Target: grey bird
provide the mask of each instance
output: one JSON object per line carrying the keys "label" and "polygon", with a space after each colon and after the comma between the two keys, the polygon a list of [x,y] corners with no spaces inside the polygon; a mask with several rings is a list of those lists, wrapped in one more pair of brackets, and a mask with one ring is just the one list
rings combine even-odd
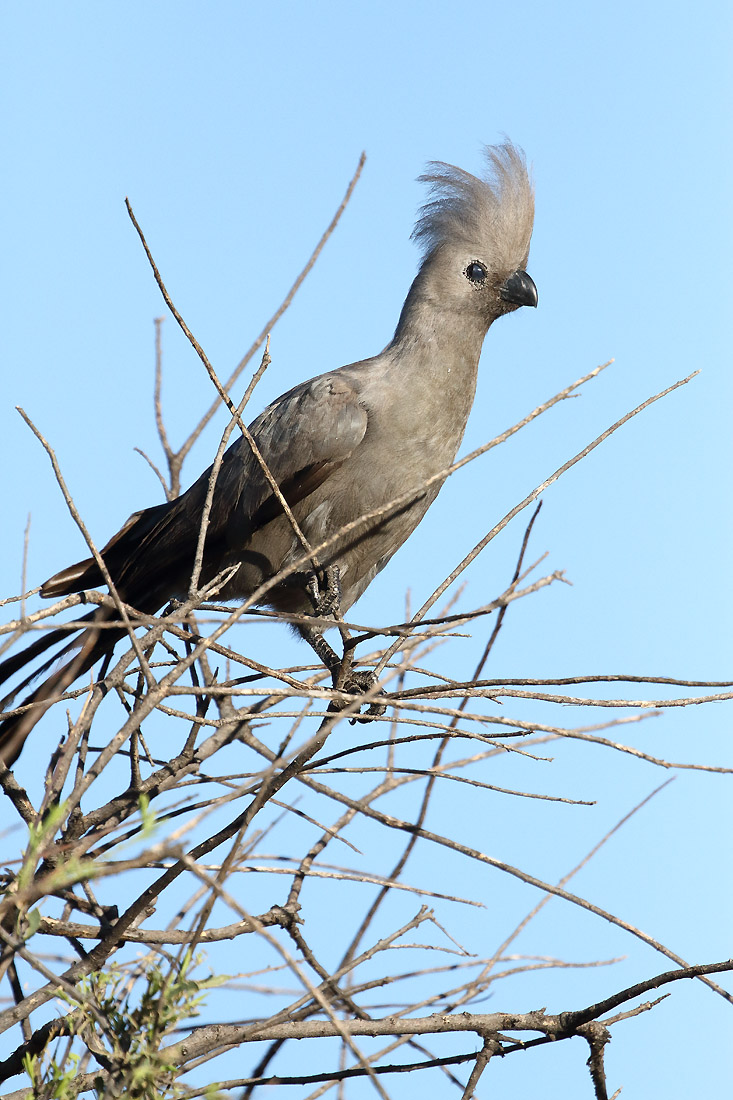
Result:
{"label": "grey bird", "polygon": [[[319,375],[281,395],[252,422],[249,431],[310,547],[336,536],[312,568],[304,558],[304,548],[246,438],[239,438],[226,452],[218,475],[206,537],[200,583],[205,584],[229,567],[234,570],[217,598],[248,599],[260,585],[298,561],[298,565],[258,601],[280,612],[314,615],[348,610],[417,526],[442,486],[440,479],[424,489],[424,483],[451,465],[462,439],[474,397],[480,353],[486,332],[496,319],[525,305],[537,305],[537,290],[526,270],[534,213],[533,189],[523,153],[509,141],[486,149],[487,170],[483,179],[443,162],[432,162],[420,180],[429,186],[429,200],[421,210],[412,236],[422,249],[422,262],[403,306],[393,339],[379,355]],[[135,513],[100,552],[121,600],[147,615],[188,591],[209,481],[209,469],[178,499]],[[31,729],[51,703],[101,658],[108,657],[126,630],[97,627],[115,613],[102,607],[87,617],[89,624],[74,641],[24,679],[2,703],[2,708],[61,656],[76,653],[23,701],[34,706],[0,723],[0,760],[11,766]],[[55,598],[105,584],[98,566],[92,557],[61,571],[42,585],[41,596]],[[59,629],[0,664],[0,684],[69,634]],[[335,677],[341,662],[317,629],[299,628]],[[410,500],[359,527],[352,522],[412,493]]]}

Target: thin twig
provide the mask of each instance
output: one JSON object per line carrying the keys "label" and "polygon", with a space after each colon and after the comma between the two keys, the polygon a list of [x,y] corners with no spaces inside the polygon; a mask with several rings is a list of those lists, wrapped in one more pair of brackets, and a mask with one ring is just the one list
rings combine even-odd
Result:
{"label": "thin twig", "polygon": [[[518,504],[511,509],[474,547],[435,590],[413,617],[413,621],[416,625],[427,612],[470,564],[519,512],[531,504],[552,484],[573,466],[582,460],[628,421],[642,412],[652,404],[689,382],[700,373],[695,370],[691,374],[650,397],[618,420],[575,455],[564,463],[552,474],[534,489]],[[384,653],[375,670],[375,676],[379,674],[400,646],[394,642]],[[315,548],[316,553],[320,552],[321,546]]]}

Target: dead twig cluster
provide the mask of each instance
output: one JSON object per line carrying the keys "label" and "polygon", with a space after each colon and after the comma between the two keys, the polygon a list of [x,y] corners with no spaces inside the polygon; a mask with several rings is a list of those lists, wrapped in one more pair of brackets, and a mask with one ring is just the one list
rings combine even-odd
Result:
{"label": "dead twig cluster", "polygon": [[[506,797],[553,803],[576,815],[592,802],[557,791],[515,788],[494,782],[491,768],[509,755],[529,768],[549,744],[587,743],[664,768],[730,773],[713,763],[668,760],[615,737],[664,710],[731,700],[731,684],[634,675],[578,676],[555,680],[485,678],[485,670],[509,609],[566,579],[558,569],[537,576],[540,561],[524,564],[539,505],[525,529],[512,579],[492,601],[466,610],[454,598],[434,617],[427,617],[474,558],[550,485],[635,415],[690,379],[684,379],[636,407],[542,481],[483,537],[415,613],[384,627],[337,619],[345,664],[375,668],[379,681],[365,699],[388,707],[386,720],[353,727],[366,696],[336,690],[321,666],[268,665],[253,658],[252,632],[274,617],[303,622],[303,616],[276,616],[257,607],[275,577],[238,608],[215,602],[222,577],[199,589],[206,514],[188,598],[156,616],[141,615],[114,591],[67,597],[48,608],[29,607],[24,574],[18,615],[0,629],[6,648],[86,602],[109,608],[101,629],[125,629],[127,637],[102,677],[59,694],[42,726],[52,742],[40,780],[27,788],[3,767],[5,854],[0,921],[0,974],[6,990],[0,1029],[11,1040],[0,1063],[0,1081],[24,1077],[23,1087],[4,1096],[73,1097],[93,1089],[106,1096],[252,1096],[261,1085],[291,1085],[296,1096],[315,1097],[362,1076],[380,1097],[406,1073],[440,1072],[448,1090],[469,1100],[493,1059],[577,1036],[586,1041],[593,1094],[608,1097],[603,1053],[618,1024],[659,1004],[639,999],[688,977],[733,1002],[712,977],[733,969],[733,960],[693,965],[641,928],[566,888],[569,881],[669,780],[631,810],[558,882],[547,881],[463,839],[438,810],[450,790],[482,794],[487,814]],[[512,945],[552,897],[610,924],[676,965],[580,1009],[483,1012],[486,995],[503,996],[507,979],[581,967],[612,966],[618,959],[579,960],[509,952]],[[235,430],[249,437],[241,414],[270,359],[268,332],[292,299],[343,212],[361,170],[363,157],[339,209],[291,291],[224,384],[169,299],[139,226],[135,223],[168,305],[202,359],[219,395],[177,451],[170,445],[163,416],[161,322],[156,321],[155,421],[167,468],[166,477],[149,458],[169,500],[179,493],[182,462],[222,402],[230,412],[208,488],[210,501],[225,446]],[[459,942],[450,914],[486,909],[478,872],[487,867],[538,892],[536,905],[495,946],[475,953]],[[450,679],[439,660],[452,639],[484,626],[493,625],[472,674]],[[600,366],[538,406],[501,435],[454,464],[441,478],[478,459],[598,376]],[[464,868],[460,891],[425,873],[425,862],[446,852]],[[46,438],[25,418],[45,447],[71,513],[103,567]],[[262,344],[265,354],[238,404],[228,394]],[[311,1044],[307,1073],[287,1057],[295,1038]],[[316,561],[329,544],[309,546],[302,537],[302,562]],[[543,706],[543,722],[522,714],[527,703]],[[584,708],[581,726],[566,720],[577,707]],[[603,720],[584,719],[599,707]]]}

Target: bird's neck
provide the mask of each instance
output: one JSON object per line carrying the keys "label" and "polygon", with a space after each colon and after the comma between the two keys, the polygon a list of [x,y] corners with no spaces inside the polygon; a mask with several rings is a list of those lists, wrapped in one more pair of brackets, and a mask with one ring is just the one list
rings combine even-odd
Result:
{"label": "bird's neck", "polygon": [[479,360],[487,326],[484,319],[464,310],[451,310],[429,292],[429,288],[421,284],[419,275],[407,296],[393,340],[385,350],[386,369],[394,371],[401,387],[408,387],[412,404],[422,419],[430,423],[445,444],[446,456],[435,456],[439,466],[449,464],[458,448],[474,398]]}
{"label": "bird's neck", "polygon": [[404,303],[390,349],[402,352],[443,359],[447,356],[476,369],[488,327],[486,316],[475,312],[451,307],[423,271],[415,278]]}

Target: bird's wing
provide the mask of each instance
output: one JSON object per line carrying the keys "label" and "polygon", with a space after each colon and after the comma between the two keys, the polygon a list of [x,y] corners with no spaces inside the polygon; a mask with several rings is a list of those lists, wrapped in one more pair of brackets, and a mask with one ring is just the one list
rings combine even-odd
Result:
{"label": "bird's wing", "polygon": [[[315,491],[349,457],[362,441],[367,430],[368,414],[352,381],[339,372],[318,377],[288,392],[267,408],[251,425],[250,432],[268,469],[288,504],[292,507]],[[241,437],[227,453],[218,478],[210,523],[212,539],[221,530],[230,546],[241,545],[250,535],[282,512],[282,507],[248,441]],[[208,486],[208,470],[201,480]]]}
{"label": "bird's wing", "polygon": [[[251,425],[249,430],[266,465],[291,508],[312,493],[344,462],[364,438],[368,417],[355,383],[339,372],[319,376],[292,389],[272,403]],[[176,592],[180,577],[192,565],[210,480],[211,466],[179,499],[134,514],[101,551],[113,580],[126,600],[141,609],[154,609]],[[282,507],[248,441],[242,437],[226,451],[217,478],[207,531],[206,552],[216,557],[223,547],[244,546],[253,533],[281,513]],[[41,595],[56,596],[104,583],[95,561],[88,559],[64,570],[45,583]]]}

